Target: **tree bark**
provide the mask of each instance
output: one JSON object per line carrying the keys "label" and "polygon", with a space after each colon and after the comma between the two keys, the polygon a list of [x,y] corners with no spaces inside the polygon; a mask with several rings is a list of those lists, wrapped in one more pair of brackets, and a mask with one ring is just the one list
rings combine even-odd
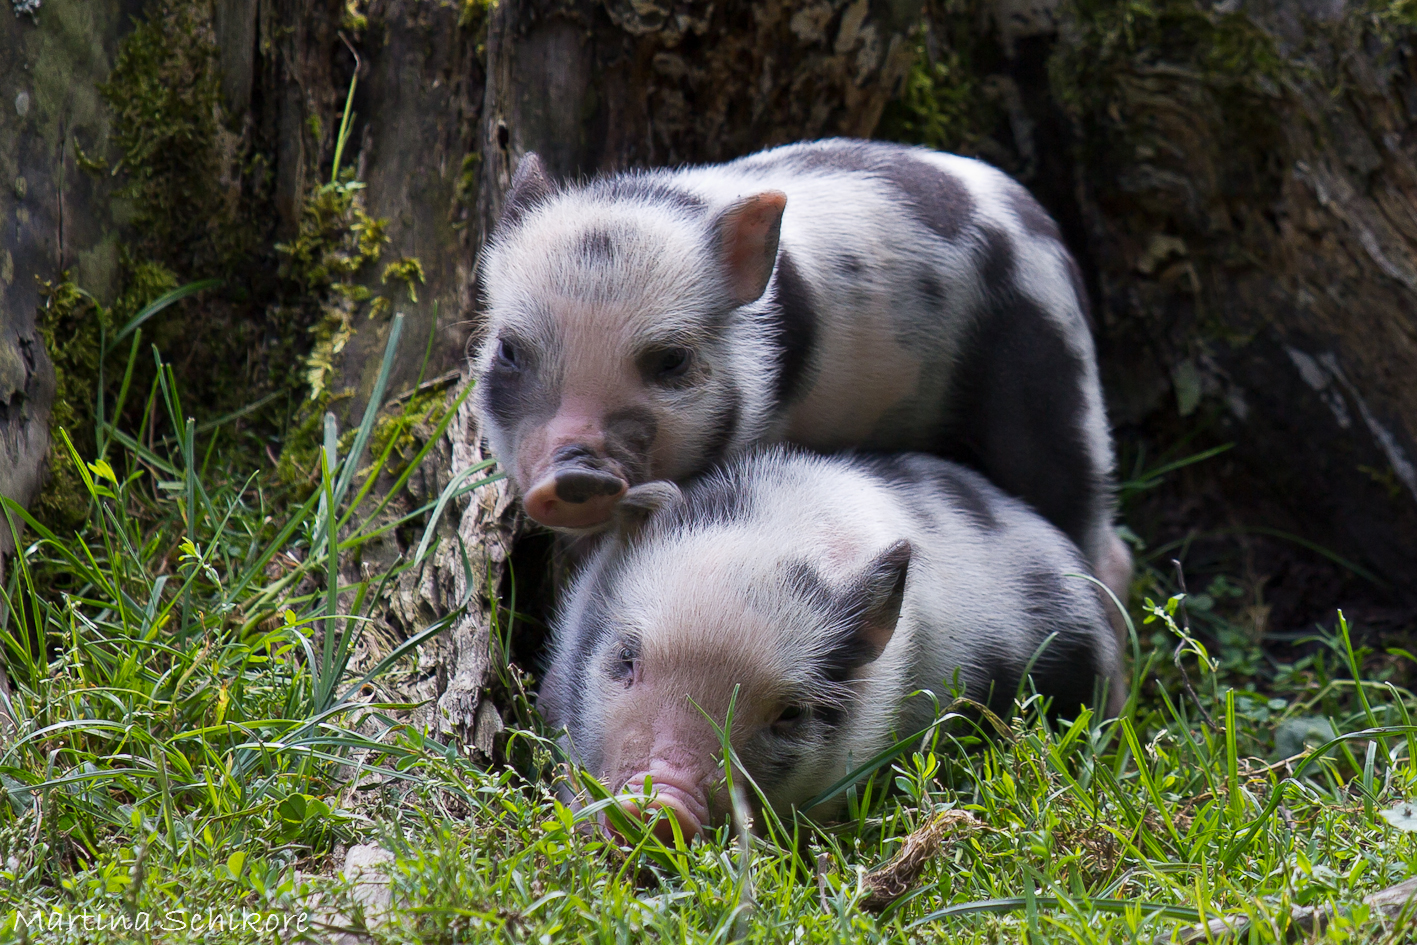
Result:
{"label": "tree bark", "polygon": [[1235,446],[1224,458],[1185,473],[1135,513],[1162,539],[1213,531],[1294,534],[1360,566],[1388,589],[1352,579],[1311,592],[1312,571],[1275,592],[1292,597],[1312,595],[1314,607],[1290,610],[1291,623],[1303,626],[1355,597],[1377,600],[1394,627],[1412,627],[1417,593],[1417,211],[1414,24],[1380,8],[1281,0],[1236,0],[1211,6],[1187,0],[1158,0],[1140,7],[1103,0],[988,0],[976,5],[930,0],[926,44],[934,60],[952,69],[943,86],[969,100],[943,144],[984,157],[1021,178],[1058,219],[1087,276],[1109,409],[1127,456],[1186,440],[1189,453],[1227,440]]}
{"label": "tree bark", "polygon": [[1237,73],[1200,69],[1178,49],[1121,57],[1110,77],[1076,98],[1073,113],[1081,133],[1078,170],[1082,204],[1101,289],[1101,328],[1108,342],[1114,402],[1125,417],[1160,410],[1188,413],[1209,399],[1245,473],[1286,516],[1280,524],[1361,563],[1417,603],[1417,188],[1417,130],[1410,31],[1357,9],[1277,0],[1244,4],[1237,13],[1211,16],[1211,29],[1252,32],[1254,53],[1275,58]]}
{"label": "tree bark", "polygon": [[[114,48],[137,4],[118,0],[53,0],[43,8],[43,20],[0,12],[0,142],[0,279],[0,494],[28,506],[44,482],[50,445],[50,417],[55,389],[55,372],[37,323],[40,301],[38,278],[52,279],[71,267],[100,292],[110,289],[116,273],[114,226],[104,185],[78,172],[75,146],[80,140],[103,146],[109,130],[96,85],[108,76]],[[18,542],[5,515],[0,515],[0,586],[5,586],[5,559]],[[4,654],[0,652],[0,695],[9,696]],[[0,736],[12,724],[0,703]],[[0,626],[7,621],[4,600],[0,598]]]}
{"label": "tree bark", "polygon": [[[0,493],[26,505],[42,485],[49,444],[49,419],[55,385],[54,370],[36,323],[41,301],[38,279],[52,279],[71,268],[93,291],[105,293],[112,289],[117,267],[115,226],[105,185],[78,170],[75,143],[91,148],[105,147],[109,123],[96,86],[108,77],[115,47],[140,4],[113,0],[49,0],[33,18],[0,10],[0,140],[7,143],[0,151],[0,235]],[[0,516],[0,575],[14,539]]]}

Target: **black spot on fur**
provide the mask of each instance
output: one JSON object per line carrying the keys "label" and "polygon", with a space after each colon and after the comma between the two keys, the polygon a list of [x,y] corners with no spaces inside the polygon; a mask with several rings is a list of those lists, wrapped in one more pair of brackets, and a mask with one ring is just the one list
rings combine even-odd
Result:
{"label": "black spot on fur", "polygon": [[811,293],[787,249],[781,249],[778,255],[773,303],[768,308],[777,325],[777,340],[779,347],[778,370],[775,386],[776,403],[781,407],[802,393],[804,377],[811,360],[817,336],[817,317]]}
{"label": "black spot on fur", "polygon": [[685,210],[702,211],[707,210],[707,205],[701,197],[675,184],[665,176],[651,172],[633,172],[612,175],[595,179],[585,186],[585,193],[607,200],[625,200],[650,203],[659,203]]}
{"label": "black spot on fur", "polygon": [[[988,661],[989,673],[985,691],[978,699],[1002,720],[1007,721],[1013,716],[1014,706],[1022,671],[1022,666],[1016,666],[1011,659],[995,659]],[[986,726],[985,731],[993,730]]]}
{"label": "black spot on fur", "polygon": [[888,155],[906,150],[903,146],[852,139],[828,139],[798,145],[789,148],[749,155],[732,163],[747,170],[764,170],[776,167],[782,167],[801,172],[825,171],[878,172],[886,161]]}
{"label": "black spot on fur", "polygon": [[836,266],[838,270],[848,277],[854,277],[859,275],[863,270],[864,264],[861,258],[851,253],[843,253],[836,261]]}
{"label": "black spot on fur", "polygon": [[755,781],[760,788],[770,790],[785,783],[802,763],[803,753],[796,739],[774,737],[770,751],[753,752],[749,767]]}
{"label": "black spot on fur", "polygon": [[657,421],[650,411],[643,408],[629,407],[608,414],[604,419],[605,442],[606,452],[622,464],[633,483],[644,481],[648,475],[650,454],[658,429]]}
{"label": "black spot on fur", "polygon": [[810,562],[804,560],[786,566],[786,584],[789,592],[803,599],[810,609],[815,612],[835,615],[840,610],[840,603],[836,590],[824,580]]}
{"label": "black spot on fur", "polygon": [[817,665],[817,670],[823,679],[829,682],[841,684],[847,682],[854,677],[861,668],[874,660],[879,655],[858,634],[851,632],[840,637],[820,659]]}
{"label": "black spot on fur", "polygon": [[839,589],[832,586],[808,563],[804,561],[790,566],[786,575],[789,591],[803,600],[812,612],[824,615],[835,638],[831,640],[812,669],[825,681],[842,685],[853,678],[862,667],[880,655],[858,631],[864,617],[862,595],[852,588]]}
{"label": "black spot on fur", "polygon": [[667,517],[663,515],[654,516],[654,525],[663,522],[664,529],[671,530],[685,526],[710,527],[730,525],[747,519],[752,511],[752,486],[737,472],[719,470],[694,482],[684,493],[684,501],[673,505]]}
{"label": "black spot on fur", "polygon": [[962,512],[978,527],[992,532],[1002,526],[996,514],[997,492],[993,486],[975,472],[943,459],[921,454],[881,454],[861,456],[871,471],[886,482],[909,490],[920,489],[940,492],[952,507]]}
{"label": "black spot on fur", "polygon": [[957,508],[967,514],[972,521],[982,529],[993,531],[1001,526],[995,514],[994,500],[989,494],[990,487],[982,478],[965,469],[941,462],[936,465],[935,479]]}
{"label": "black spot on fur", "polygon": [[[1086,364],[1068,345],[1061,332],[1036,303],[1005,288],[978,321],[957,358],[960,366],[948,397],[953,418],[943,430],[938,453],[979,469],[996,485],[1026,501],[1080,545],[1086,541],[1105,487],[1105,471],[1094,461],[1084,425]],[[1005,265],[997,243],[989,264],[996,269]]]}
{"label": "black spot on fur", "polygon": [[1022,579],[1026,590],[1026,605],[1032,613],[1042,616],[1052,616],[1060,608],[1065,607],[1068,595],[1064,586],[1062,577],[1045,563],[1039,563],[1025,572]]}
{"label": "black spot on fur", "polygon": [[914,213],[921,222],[943,239],[954,240],[973,214],[973,199],[962,182],[929,163],[906,152],[888,166],[885,177],[908,197]]}
{"label": "black spot on fur", "polygon": [[[550,415],[553,411],[549,393],[542,385],[534,366],[513,367],[495,360],[479,382],[481,397],[490,415],[504,428],[509,428],[526,419]],[[511,457],[502,457],[503,462],[509,462]]]}
{"label": "black spot on fur", "polygon": [[945,303],[945,289],[934,272],[927,270],[920,275],[918,283],[921,296],[927,305],[937,308],[942,308]]}
{"label": "black spot on fur", "polygon": [[988,228],[984,231],[984,240],[979,261],[980,280],[987,293],[1007,293],[1013,290],[1015,267],[1015,248],[1013,239],[1006,233],[996,229]]}
{"label": "black spot on fur", "polygon": [[594,659],[595,655],[614,635],[612,608],[605,595],[615,585],[613,571],[592,593],[580,621],[581,633],[572,646],[573,658],[565,662],[570,668],[570,677],[560,681],[561,697],[555,700],[565,717],[554,720],[573,729],[583,718],[585,703],[583,696],[589,689],[587,676],[591,672],[601,672],[605,668]]}
{"label": "black spot on fur", "polygon": [[607,263],[614,259],[614,244],[609,233],[601,229],[592,229],[582,234],[580,241],[580,255],[593,265]]}
{"label": "black spot on fur", "polygon": [[[1075,717],[1078,709],[1091,703],[1100,670],[1097,651],[1098,641],[1112,632],[1089,586],[1070,593],[1061,572],[1041,561],[1023,574],[1025,607],[1039,634],[1040,643],[1052,634],[1052,639],[1035,660],[1031,673],[1036,690],[1052,700],[1050,714]],[[1080,560],[1077,569],[1084,571],[1085,567]]]}
{"label": "black spot on fur", "polygon": [[842,727],[846,719],[847,711],[844,706],[829,704],[814,707],[813,711],[819,723],[830,732],[834,732]]}
{"label": "black spot on fur", "polygon": [[896,144],[845,139],[829,139],[773,152],[750,156],[734,163],[748,169],[781,166],[804,172],[821,171],[842,171],[872,175],[893,185],[909,202],[912,213],[925,226],[944,239],[954,240],[973,215],[973,199],[964,183],[925,160],[917,150]]}
{"label": "black spot on fur", "polygon": [[1055,221],[1030,193],[1019,184],[1009,188],[1008,199],[1012,208],[1026,230],[1036,236],[1061,241],[1061,234]]}

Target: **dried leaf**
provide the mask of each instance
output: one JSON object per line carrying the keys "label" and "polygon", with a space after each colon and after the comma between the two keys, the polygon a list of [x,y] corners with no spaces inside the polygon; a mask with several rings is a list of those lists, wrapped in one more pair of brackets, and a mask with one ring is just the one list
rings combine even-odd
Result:
{"label": "dried leaf", "polygon": [[900,851],[884,866],[863,876],[861,881],[864,894],[857,904],[863,910],[878,913],[884,910],[914,886],[925,866],[939,851],[944,833],[959,826],[972,827],[977,825],[977,821],[972,814],[961,810],[947,810],[922,827],[907,836]]}

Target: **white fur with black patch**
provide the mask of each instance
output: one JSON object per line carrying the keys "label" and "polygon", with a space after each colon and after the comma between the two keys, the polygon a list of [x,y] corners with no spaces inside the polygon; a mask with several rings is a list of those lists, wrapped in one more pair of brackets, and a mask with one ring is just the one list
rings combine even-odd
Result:
{"label": "white fur with black patch", "polygon": [[[915,690],[931,690],[946,705],[956,678],[969,697],[1007,715],[1030,661],[1032,684],[1068,718],[1092,699],[1096,679],[1110,686],[1109,708],[1115,711],[1126,697],[1118,648],[1077,550],[1059,531],[972,471],[932,456],[820,456],[777,448],[752,452],[702,479],[600,548],[578,575],[553,626],[552,654],[538,699],[550,724],[564,728],[567,751],[615,792],[626,787],[625,780],[664,764],[681,772],[700,765],[702,788],[711,796],[718,745],[705,725],[699,745],[667,745],[645,733],[665,731],[661,716],[694,707],[723,725],[730,700],[734,706],[733,744],[741,760],[774,806],[784,810],[814,796],[894,740],[929,723],[936,707]],[[910,549],[898,619],[879,658],[846,660],[841,645],[853,630],[849,604],[874,560],[904,540]],[[773,721],[786,704],[809,710],[785,735]],[[618,670],[621,652],[633,652],[634,675]]]}
{"label": "white fur with black patch", "polygon": [[[754,443],[786,441],[816,449],[920,450],[964,461],[1031,503],[1070,535],[1118,593],[1124,594],[1130,559],[1111,529],[1113,451],[1077,269],[1051,221],[1019,184],[982,162],[919,148],[839,139],[785,146],[721,165],[626,174],[534,195],[500,226],[482,261],[488,315],[487,340],[476,357],[486,429],[493,448],[522,488],[521,449],[572,383],[613,404],[629,404],[655,418],[658,439],[637,480],[682,479]],[[766,190],[786,193],[776,268],[761,299],[733,307],[709,229],[714,217],[737,200]],[[510,334],[539,345],[545,368],[534,378],[542,397],[500,404],[493,368],[499,340]],[[674,390],[659,389],[625,368],[640,352],[666,339],[693,345],[702,370],[699,382]],[[810,345],[794,346],[789,322],[792,312],[809,315]],[[604,234],[614,250],[599,254],[583,252],[589,234]],[[1029,364],[1015,376],[994,369],[991,361]],[[718,428],[734,399],[732,430]],[[793,370],[797,383],[785,386],[783,367]]]}

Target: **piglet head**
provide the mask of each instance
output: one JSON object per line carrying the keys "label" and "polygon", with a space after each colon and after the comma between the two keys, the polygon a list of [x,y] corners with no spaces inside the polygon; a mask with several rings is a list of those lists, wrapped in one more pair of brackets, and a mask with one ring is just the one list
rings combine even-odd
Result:
{"label": "piglet head", "polygon": [[683,480],[754,437],[763,421],[749,409],[755,397],[765,403],[776,353],[758,341],[756,354],[734,339],[733,312],[763,295],[774,269],[785,196],[778,192],[749,195],[717,211],[692,196],[663,208],[644,200],[610,199],[552,186],[534,155],[527,155],[519,169],[482,267],[488,313],[487,336],[477,356],[478,396],[488,440],[535,521],[560,531],[583,532],[609,527],[617,504],[631,486],[657,479]]}
{"label": "piglet head", "polygon": [[799,562],[761,569],[752,535],[673,542],[674,532],[656,528],[633,541],[606,570],[606,585],[585,596],[593,602],[578,618],[587,620],[599,642],[578,666],[555,666],[552,671],[579,679],[579,695],[563,677],[556,721],[566,724],[573,753],[619,801],[625,814],[649,822],[662,840],[671,841],[675,830],[689,840],[732,814],[724,763],[731,757],[762,790],[768,803],[781,810],[804,802],[844,773],[854,697],[852,678],[880,657],[892,636],[902,603],[910,545],[898,541],[845,580],[806,573]]}

